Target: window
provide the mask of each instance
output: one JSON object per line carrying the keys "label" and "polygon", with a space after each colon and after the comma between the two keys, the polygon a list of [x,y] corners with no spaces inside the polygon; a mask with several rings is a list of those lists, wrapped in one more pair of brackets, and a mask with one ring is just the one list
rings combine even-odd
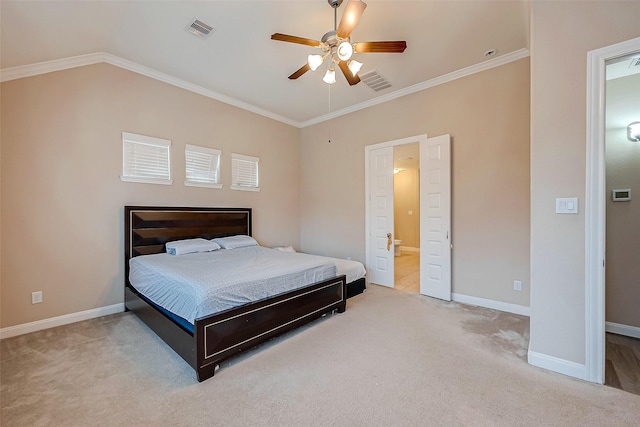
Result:
{"label": "window", "polygon": [[260,191],[259,184],[258,166],[259,162],[259,158],[232,153],[232,182],[231,189],[237,190]]}
{"label": "window", "polygon": [[220,165],[221,151],[213,149],[197,146],[187,144],[185,150],[186,175],[185,186],[192,186],[216,188],[222,188],[220,181]]}
{"label": "window", "polygon": [[172,181],[170,175],[170,158],[169,149],[172,141],[124,132],[122,133],[123,149],[123,172],[121,178],[122,181],[160,184],[171,185]]}

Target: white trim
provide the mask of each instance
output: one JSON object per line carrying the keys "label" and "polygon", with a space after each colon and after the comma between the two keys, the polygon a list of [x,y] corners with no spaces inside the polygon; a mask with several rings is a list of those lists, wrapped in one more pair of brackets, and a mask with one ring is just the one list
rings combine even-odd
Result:
{"label": "white trim", "polygon": [[0,82],[2,82],[58,71],[104,62],[163,82],[210,98],[292,126],[300,128],[300,123],[282,116],[194,84],[111,54],[103,52],[89,54],[22,66],[14,67],[0,70]]}
{"label": "white trim", "polygon": [[530,317],[530,307],[500,301],[492,300],[471,296],[456,293],[452,293],[451,296],[454,302],[488,308],[520,315]]}
{"label": "white trim", "polygon": [[586,380],[602,384],[604,380],[605,356],[605,228],[606,215],[605,206],[605,95],[606,61],[640,51],[640,37],[588,52],[587,57],[587,99],[585,205],[585,364]]}
{"label": "white trim", "polygon": [[[370,258],[372,255],[369,250],[370,240],[370,222],[369,217],[371,192],[369,182],[370,171],[369,168],[371,152],[377,149],[412,143],[419,143],[427,140],[427,133],[419,135],[413,136],[391,141],[369,145],[365,146],[365,213],[365,266],[368,272],[370,270],[369,266],[373,264]],[[367,282],[369,279],[369,275],[367,275]]]}
{"label": "white trim", "polygon": [[29,77],[73,68],[95,64],[103,62],[107,62],[105,56],[109,54],[102,52],[88,54],[65,58],[61,59],[14,67],[2,69],[0,71],[0,83],[17,79]]}
{"label": "white trim", "polygon": [[608,332],[626,336],[640,339],[640,327],[631,326],[607,321],[605,325],[606,332]]}
{"label": "white trim", "polygon": [[219,189],[223,188],[223,184],[206,183],[194,181],[188,181],[184,180],[184,186],[190,187],[209,188]]}
{"label": "white trim", "polygon": [[454,80],[497,67],[528,57],[530,53],[528,49],[521,49],[493,59],[425,81],[337,111],[302,122],[296,121],[194,84],[188,82],[139,64],[105,52],[100,52],[22,66],[0,69],[0,83],[7,81],[104,62],[163,82],[213,99],[298,128],[303,128],[404,96],[443,84]]}
{"label": "white trim", "polygon": [[260,187],[247,187],[236,185],[230,185],[230,189],[234,190],[245,191],[259,192],[260,191]]}
{"label": "white trim", "polygon": [[340,110],[299,123],[298,127],[303,128],[313,125],[347,114],[373,106],[398,98],[440,85],[465,77],[519,60],[527,57],[531,54],[528,49],[521,49],[511,53],[468,67],[413,85],[375,98]]}
{"label": "white trim", "polygon": [[425,134],[402,138],[397,140],[389,141],[365,146],[365,152],[387,147],[391,147],[401,145],[413,143],[419,143],[420,141],[428,139],[426,132]]}
{"label": "white trim", "polygon": [[172,185],[173,181],[173,180],[156,179],[150,178],[130,177],[124,176],[120,176],[121,181],[125,182],[140,183],[152,184],[167,185]]}
{"label": "white trim", "polygon": [[585,380],[587,371],[585,365],[558,358],[544,354],[539,353],[528,350],[528,363],[534,366],[552,371],[580,379]]}
{"label": "white trim", "polygon": [[112,305],[70,314],[55,317],[4,328],[0,329],[0,339],[3,339],[51,328],[91,319],[123,312],[125,308],[123,303]]}

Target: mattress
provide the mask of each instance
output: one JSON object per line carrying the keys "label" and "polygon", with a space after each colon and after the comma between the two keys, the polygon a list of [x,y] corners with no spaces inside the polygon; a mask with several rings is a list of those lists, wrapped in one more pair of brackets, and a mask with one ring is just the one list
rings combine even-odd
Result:
{"label": "mattress", "polygon": [[165,253],[140,256],[130,259],[130,268],[129,281],[134,288],[152,302],[185,319],[192,324],[196,319],[329,279],[338,275],[338,269],[334,260],[329,258],[300,253],[288,253],[258,246],[183,255],[170,255]]}
{"label": "mattress", "polygon": [[336,258],[326,258],[331,260],[336,265],[337,269],[337,275],[346,275],[346,282],[349,283],[353,282],[366,276],[366,270],[363,264],[359,262],[355,261]]}

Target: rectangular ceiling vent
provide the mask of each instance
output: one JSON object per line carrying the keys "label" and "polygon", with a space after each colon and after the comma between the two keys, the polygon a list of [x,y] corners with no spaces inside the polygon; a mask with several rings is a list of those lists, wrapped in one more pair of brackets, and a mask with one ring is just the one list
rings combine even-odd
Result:
{"label": "rectangular ceiling vent", "polygon": [[361,81],[362,81],[366,84],[372,89],[377,92],[387,88],[391,87],[391,85],[387,79],[383,76],[376,71],[378,70],[373,70],[366,73],[359,75]]}
{"label": "rectangular ceiling vent", "polygon": [[214,32],[215,28],[206,24],[199,20],[194,18],[190,25],[185,29],[200,38],[208,38],[210,34]]}
{"label": "rectangular ceiling vent", "polygon": [[631,68],[640,67],[640,56],[632,58],[631,63],[629,68]]}

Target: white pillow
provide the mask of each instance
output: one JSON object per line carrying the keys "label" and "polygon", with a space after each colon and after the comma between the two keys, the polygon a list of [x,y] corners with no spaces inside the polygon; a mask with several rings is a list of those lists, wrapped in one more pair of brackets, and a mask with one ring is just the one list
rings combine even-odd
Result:
{"label": "white pillow", "polygon": [[217,243],[201,238],[194,238],[168,242],[166,244],[166,252],[172,255],[180,255],[192,253],[213,251],[221,248]]}
{"label": "white pillow", "polygon": [[232,249],[245,247],[252,246],[258,246],[257,241],[251,237],[246,235],[235,235],[237,236],[232,236],[220,238],[212,239],[212,241],[218,244],[221,248],[226,249]]}
{"label": "white pillow", "polygon": [[275,247],[274,249],[285,252],[290,252],[294,253],[297,251],[291,246],[288,246],[284,247]]}

